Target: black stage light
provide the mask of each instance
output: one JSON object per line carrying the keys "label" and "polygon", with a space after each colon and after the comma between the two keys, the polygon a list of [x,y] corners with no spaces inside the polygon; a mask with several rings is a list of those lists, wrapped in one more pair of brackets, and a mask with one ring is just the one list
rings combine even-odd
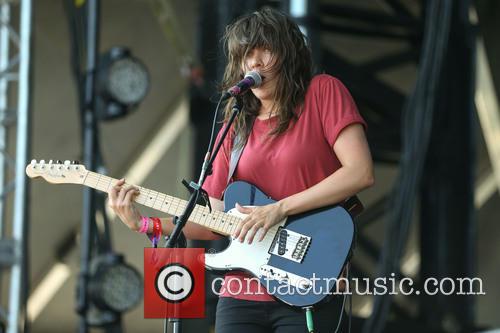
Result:
{"label": "black stage light", "polygon": [[143,283],[142,278],[136,269],[124,262],[123,256],[113,253],[96,256],[92,261],[91,266],[91,277],[89,283],[89,295],[92,302],[99,310],[108,311],[118,314],[125,312],[133,308],[141,301],[143,292]]}
{"label": "black stage light", "polygon": [[130,50],[124,47],[114,47],[100,57],[99,68],[97,76],[97,113],[100,120],[112,120],[124,116],[136,107],[145,97],[149,89],[149,74],[144,64],[132,56]]}

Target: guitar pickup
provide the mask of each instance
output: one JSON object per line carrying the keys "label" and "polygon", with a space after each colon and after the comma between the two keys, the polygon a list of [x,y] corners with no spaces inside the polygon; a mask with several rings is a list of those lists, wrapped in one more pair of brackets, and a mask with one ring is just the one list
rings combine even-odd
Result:
{"label": "guitar pickup", "polygon": [[280,227],[276,234],[270,249],[267,253],[275,255],[298,263],[302,262],[310,245],[311,237]]}

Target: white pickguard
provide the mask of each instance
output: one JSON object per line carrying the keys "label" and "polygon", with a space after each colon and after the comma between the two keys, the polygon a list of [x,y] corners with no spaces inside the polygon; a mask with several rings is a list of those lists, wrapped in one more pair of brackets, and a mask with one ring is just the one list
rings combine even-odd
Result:
{"label": "white pickguard", "polygon": [[[205,258],[205,264],[207,268],[218,270],[238,270],[242,269],[248,271],[256,276],[261,276],[260,267],[266,265],[270,257],[269,251],[278,228],[286,223],[286,219],[269,229],[267,235],[261,242],[257,241],[262,230],[259,230],[254,238],[253,244],[248,244],[246,241],[242,243],[237,239],[231,238],[229,247],[223,251],[218,253],[206,253]],[[227,213],[242,218],[246,217],[246,215],[241,213],[234,208]]]}

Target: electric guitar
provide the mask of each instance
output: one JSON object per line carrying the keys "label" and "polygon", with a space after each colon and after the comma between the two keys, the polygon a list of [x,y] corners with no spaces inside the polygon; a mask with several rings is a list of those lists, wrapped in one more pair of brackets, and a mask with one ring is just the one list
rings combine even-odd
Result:
{"label": "electric guitar", "polygon": [[[277,299],[293,306],[309,306],[318,303],[335,290],[336,282],[349,255],[354,237],[354,226],[351,216],[343,207],[336,205],[291,216],[270,228],[261,242],[255,241],[251,244],[241,243],[230,238],[230,244],[224,251],[212,254],[206,253],[205,263],[209,270],[243,270],[258,278],[261,284]],[[248,206],[260,206],[275,202],[255,186],[238,180],[227,187],[224,197],[224,212],[218,211],[210,212],[208,207],[197,204],[189,220],[222,235],[229,236],[234,232],[238,224],[245,216],[234,208],[236,203]],[[87,170],[84,166],[66,161],[62,163],[56,163],[33,160],[26,168],[27,175],[31,178],[41,177],[53,184],[80,184],[106,192],[119,180]],[[140,193],[134,200],[140,204],[163,212],[170,215],[181,215],[188,201],[138,186]],[[258,239],[259,233],[254,238]]]}

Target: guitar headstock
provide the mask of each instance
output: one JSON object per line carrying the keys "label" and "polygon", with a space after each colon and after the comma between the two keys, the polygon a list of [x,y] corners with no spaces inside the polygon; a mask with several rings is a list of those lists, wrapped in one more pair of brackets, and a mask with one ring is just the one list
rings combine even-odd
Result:
{"label": "guitar headstock", "polygon": [[72,162],[68,160],[63,162],[59,161],[51,161],[47,162],[44,160],[37,161],[33,159],[30,164],[26,168],[26,174],[31,178],[36,178],[40,177],[44,178],[47,182],[57,184],[71,183],[72,184],[83,184],[83,183],[88,172],[84,166],[75,161]]}

